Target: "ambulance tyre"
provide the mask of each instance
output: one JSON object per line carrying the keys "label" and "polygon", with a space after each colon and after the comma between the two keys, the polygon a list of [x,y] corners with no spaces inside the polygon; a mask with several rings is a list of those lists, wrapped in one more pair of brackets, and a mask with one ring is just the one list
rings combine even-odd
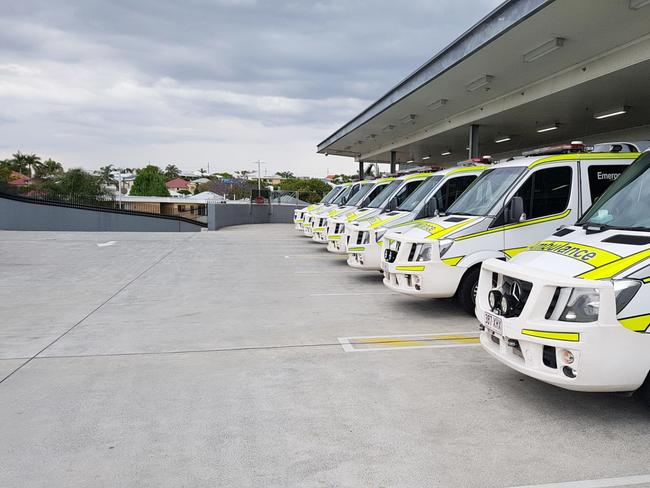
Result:
{"label": "ambulance tyre", "polygon": [[650,373],[649,373],[644,383],[636,393],[640,400],[646,405],[650,408]]}
{"label": "ambulance tyre", "polygon": [[469,314],[473,316],[475,313],[475,301],[480,269],[480,264],[469,269],[465,274],[460,284],[456,294],[456,298],[463,309]]}

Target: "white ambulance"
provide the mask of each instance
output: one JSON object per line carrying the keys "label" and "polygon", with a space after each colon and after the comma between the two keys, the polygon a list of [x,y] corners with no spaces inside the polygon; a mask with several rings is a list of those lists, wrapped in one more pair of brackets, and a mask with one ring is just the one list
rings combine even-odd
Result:
{"label": "white ambulance", "polygon": [[338,195],[344,189],[343,185],[336,185],[322,198],[320,202],[313,204],[307,206],[303,208],[294,210],[294,229],[302,231],[303,229],[304,217],[306,213],[314,211],[322,207],[322,206],[330,204]]}
{"label": "white ambulance", "polygon": [[430,217],[434,217],[436,212],[443,212],[458,198],[486,167],[473,164],[464,166],[451,168],[433,173],[409,195],[401,201],[395,201],[385,208],[386,212],[353,221],[346,225],[345,248],[348,254],[348,264],[357,269],[371,271],[381,270],[382,237],[388,229],[410,224],[415,220]]}
{"label": "white ambulance", "polygon": [[330,203],[321,206],[311,211],[304,213],[303,230],[304,235],[308,237],[313,237],[313,227],[319,227],[320,220],[320,216],[341,205],[344,205],[359,189],[361,185],[357,182],[348,182],[341,185],[342,190],[334,197]]}
{"label": "white ambulance", "polygon": [[407,294],[433,298],[457,297],[464,309],[473,314],[480,266],[486,259],[495,258],[507,260],[550,233],[559,226],[572,224],[623,170],[637,157],[639,153],[587,153],[583,144],[573,143],[530,152],[526,155],[498,164],[487,170],[448,208],[447,212],[435,218],[417,221],[412,226],[389,230],[384,237],[384,252],[382,256],[383,282],[388,288]]}
{"label": "white ambulance", "polygon": [[347,249],[346,226],[354,222],[368,222],[377,220],[378,216],[385,215],[384,212],[392,212],[399,206],[428,178],[434,173],[423,172],[404,175],[396,178],[391,178],[389,183],[383,189],[373,200],[368,202],[366,206],[344,216],[329,219],[327,229],[328,251],[339,254],[345,254]]}
{"label": "white ambulance", "polygon": [[[545,382],[570,390],[603,392],[640,390],[641,397],[650,404],[650,153],[646,152],[617,179],[575,225],[560,228],[543,241],[533,244],[508,262],[492,259],[485,262],[480,275],[476,307],[476,314],[482,324],[481,341],[483,348],[501,362],[520,372]],[[584,176],[595,181],[611,178],[609,169],[595,169]]]}
{"label": "white ambulance", "polygon": [[359,182],[359,190],[344,203],[328,211],[321,220],[318,226],[313,228],[313,234],[312,239],[317,242],[327,244],[327,222],[333,218],[342,218],[356,211],[358,211],[370,202],[376,196],[382,191],[384,187],[390,183],[390,179],[382,178],[374,180],[363,180]]}

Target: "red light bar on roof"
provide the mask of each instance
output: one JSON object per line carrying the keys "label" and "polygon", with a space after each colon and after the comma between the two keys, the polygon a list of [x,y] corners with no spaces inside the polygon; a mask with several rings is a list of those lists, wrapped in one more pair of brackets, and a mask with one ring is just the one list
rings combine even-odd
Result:
{"label": "red light bar on roof", "polygon": [[530,156],[547,155],[562,154],[584,152],[586,147],[583,143],[573,142],[572,143],[546,147],[523,152],[521,156]]}

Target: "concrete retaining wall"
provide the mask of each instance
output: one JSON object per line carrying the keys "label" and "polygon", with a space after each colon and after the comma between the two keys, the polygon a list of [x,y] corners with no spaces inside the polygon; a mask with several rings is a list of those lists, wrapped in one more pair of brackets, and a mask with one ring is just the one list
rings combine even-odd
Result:
{"label": "concrete retaining wall", "polygon": [[198,225],[183,221],[158,217],[137,215],[40,204],[0,198],[0,230],[63,231],[111,231],[172,232],[199,231],[203,228]]}
{"label": "concrete retaining wall", "polygon": [[208,230],[216,230],[229,226],[247,224],[272,223],[293,223],[293,218],[294,210],[303,206],[289,205],[273,205],[221,204],[208,204]]}

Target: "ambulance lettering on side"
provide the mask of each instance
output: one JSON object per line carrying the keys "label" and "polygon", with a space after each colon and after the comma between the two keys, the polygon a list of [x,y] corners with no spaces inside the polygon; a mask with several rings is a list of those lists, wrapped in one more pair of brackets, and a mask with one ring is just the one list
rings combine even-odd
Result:
{"label": "ambulance lettering on side", "polygon": [[650,152],[646,152],[615,181],[575,225],[561,228],[544,240],[528,247],[508,262],[491,259],[484,263],[480,275],[476,307],[476,314],[482,324],[481,341],[484,349],[501,362],[522,373],[554,385],[571,390],[601,392],[638,390],[642,398],[650,404]]}
{"label": "ambulance lettering on side", "polygon": [[310,212],[314,211],[320,208],[325,205],[327,205],[336,198],[336,197],[343,189],[343,185],[336,185],[322,198],[320,202],[308,206],[303,208],[294,210],[294,216],[293,220],[295,229],[303,232],[303,225],[306,214]]}
{"label": "ambulance lettering on side", "polygon": [[320,222],[321,216],[336,208],[340,205],[344,205],[359,189],[360,185],[357,183],[348,182],[341,185],[341,189],[335,197],[330,202],[315,209],[309,212],[306,212],[304,216],[303,231],[304,235],[311,238],[313,235],[313,228],[321,227]]}
{"label": "ambulance lettering on side", "polygon": [[429,177],[433,174],[427,172],[406,175],[396,178],[392,178],[373,199],[368,201],[365,206],[347,215],[331,219],[328,228],[328,251],[338,254],[346,254],[349,231],[358,222],[367,222],[374,221],[389,213],[397,207]]}
{"label": "ambulance lettering on side", "polygon": [[344,219],[349,215],[359,211],[371,201],[375,196],[381,192],[384,187],[390,183],[389,179],[383,178],[374,180],[363,180],[358,183],[360,186],[358,191],[342,205],[337,208],[334,208],[325,214],[325,218],[322,222],[322,229],[314,230],[313,240],[317,242],[327,244],[328,242],[328,223],[337,218]]}
{"label": "ambulance lettering on side", "polygon": [[[354,268],[367,271],[377,271],[381,269],[382,237],[388,229],[410,224],[415,220],[434,216],[435,212],[445,211],[477,177],[487,166],[470,166],[450,168],[433,173],[420,185],[398,201],[393,204],[394,210],[390,211],[386,207],[383,213],[379,213],[370,217],[356,220],[346,225],[346,237],[348,257],[348,265]],[[406,180],[399,187],[395,188],[396,194],[406,189],[405,184],[410,180]]]}
{"label": "ambulance lettering on side", "polygon": [[[473,313],[480,266],[486,260],[492,258],[507,260],[519,253],[560,226],[574,223],[585,208],[637,157],[639,153],[584,153],[582,144],[568,144],[555,148],[547,148],[545,155],[526,156],[498,164],[484,172],[449,208],[445,214],[438,217],[415,222],[410,226],[389,230],[384,237],[384,252],[381,259],[385,285],[393,290],[412,295],[431,298],[445,298],[456,297],[468,313]],[[594,179],[598,172],[612,175],[611,179]],[[548,155],[552,150],[562,153]]]}

